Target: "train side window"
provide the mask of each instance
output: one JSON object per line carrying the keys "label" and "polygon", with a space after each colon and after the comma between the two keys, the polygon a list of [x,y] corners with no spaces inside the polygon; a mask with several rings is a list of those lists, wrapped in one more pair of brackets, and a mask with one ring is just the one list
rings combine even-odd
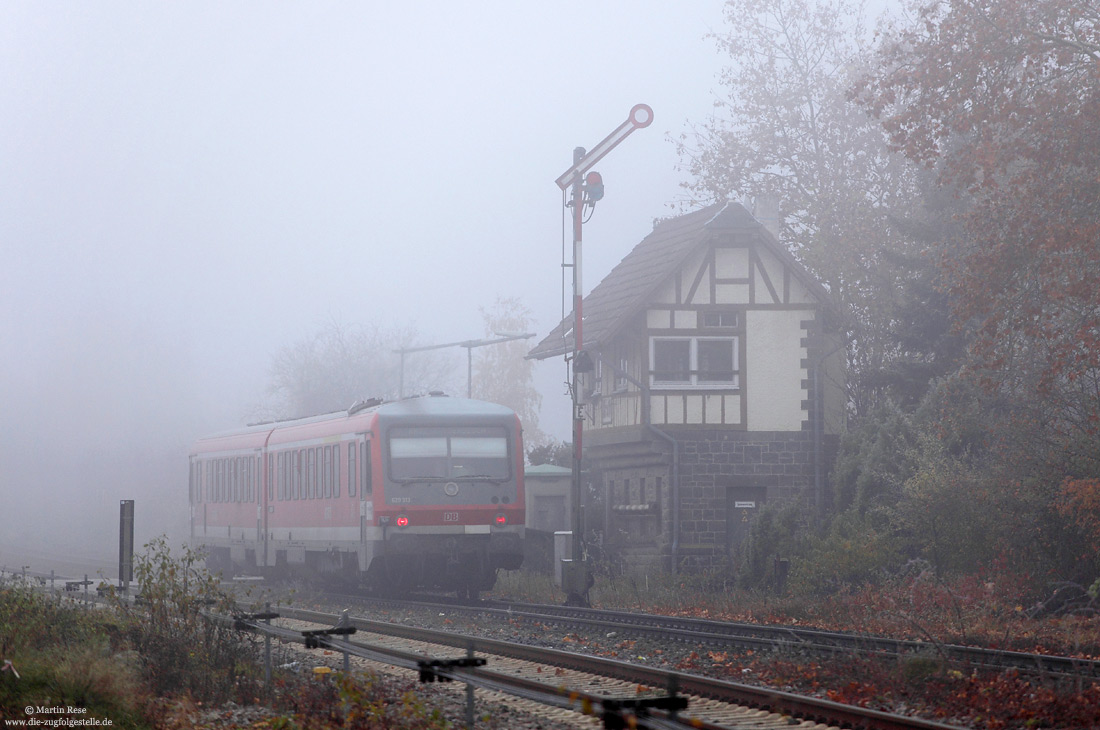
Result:
{"label": "train side window", "polygon": [[275,475],[275,456],[268,453],[266,478],[264,480],[266,495],[266,501],[270,502],[274,501],[274,484],[273,480]]}
{"label": "train side window", "polygon": [[301,499],[302,495],[302,476],[304,457],[304,450],[298,450],[291,453],[292,464],[291,469],[292,486],[291,499]]}
{"label": "train side window", "polygon": [[275,477],[276,483],[275,489],[277,500],[282,501],[286,499],[286,481],[287,477],[286,462],[287,452],[280,452],[277,456],[276,460],[277,464],[277,468]]}
{"label": "train side window", "polygon": [[309,499],[316,499],[321,496],[321,451],[320,446],[316,446],[309,450]]}
{"label": "train side window", "polygon": [[204,462],[206,474],[205,485],[205,501],[209,502],[212,498],[212,485],[213,481],[212,476],[212,462],[208,460]]}
{"label": "train side window", "polygon": [[301,460],[300,469],[302,474],[301,481],[301,486],[299,496],[300,499],[308,499],[310,495],[310,490],[311,478],[309,470],[310,457],[312,453],[312,449],[305,449],[299,451]]}
{"label": "train side window", "polygon": [[332,478],[333,476],[331,458],[332,459],[332,446],[324,446],[322,457],[323,485],[323,490],[322,497],[327,498],[332,497]]}
{"label": "train side window", "polygon": [[283,452],[281,455],[282,459],[281,470],[279,480],[279,488],[282,500],[287,500],[291,499],[292,491],[292,452]]}
{"label": "train side window", "polygon": [[289,451],[280,453],[279,473],[277,491],[281,500],[288,500],[290,497],[290,482],[291,478],[290,461],[291,457]]}
{"label": "train side window", "polygon": [[316,497],[317,487],[317,483],[316,466],[317,468],[316,448],[307,449],[307,492],[308,498],[312,499]]}
{"label": "train side window", "polygon": [[372,481],[370,441],[365,441],[361,443],[361,467],[362,473],[361,486],[363,495],[372,494]]}
{"label": "train side window", "polygon": [[332,453],[331,466],[333,475],[332,484],[333,492],[332,497],[340,497],[340,458],[341,448],[340,444],[333,445]]}
{"label": "train side window", "polygon": [[356,480],[358,475],[356,467],[356,452],[357,448],[355,443],[351,442],[348,446],[348,494],[350,498],[356,496]]}
{"label": "train side window", "polygon": [[295,451],[285,452],[285,470],[284,472],[285,482],[283,486],[284,494],[284,499],[291,500],[294,498],[294,459]]}

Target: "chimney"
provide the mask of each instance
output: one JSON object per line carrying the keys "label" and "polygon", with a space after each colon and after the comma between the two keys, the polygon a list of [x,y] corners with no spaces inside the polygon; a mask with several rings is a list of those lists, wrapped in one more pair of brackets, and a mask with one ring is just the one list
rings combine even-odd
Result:
{"label": "chimney", "polygon": [[752,209],[752,216],[760,223],[778,240],[780,240],[781,221],[780,216],[780,201],[778,197],[773,195],[764,194],[754,197]]}

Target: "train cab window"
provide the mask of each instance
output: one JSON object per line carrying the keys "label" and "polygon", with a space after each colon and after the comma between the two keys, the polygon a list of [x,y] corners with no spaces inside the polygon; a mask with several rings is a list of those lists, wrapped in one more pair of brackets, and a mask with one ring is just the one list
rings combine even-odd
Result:
{"label": "train cab window", "polygon": [[453,435],[441,436],[429,433],[418,434],[415,429],[402,429],[399,435],[390,437],[390,477],[395,480],[480,478],[497,479],[508,479],[511,471],[508,455],[508,443],[505,435]]}
{"label": "train cab window", "polygon": [[452,437],[450,441],[451,461],[451,476],[483,476],[495,478],[508,478],[510,469],[507,458],[507,440],[503,437]]}
{"label": "train cab window", "polygon": [[419,478],[445,478],[447,474],[447,437],[395,437],[390,440],[391,477],[397,480]]}
{"label": "train cab window", "polygon": [[349,497],[356,497],[357,486],[356,482],[358,474],[356,467],[356,454],[357,448],[355,443],[348,443],[348,493]]}

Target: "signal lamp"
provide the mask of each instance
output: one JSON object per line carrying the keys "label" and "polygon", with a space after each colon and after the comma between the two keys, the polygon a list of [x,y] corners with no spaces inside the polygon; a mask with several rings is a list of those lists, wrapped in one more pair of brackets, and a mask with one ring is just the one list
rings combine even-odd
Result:
{"label": "signal lamp", "polygon": [[593,203],[601,200],[604,195],[604,186],[601,174],[594,171],[588,173],[585,179],[585,188],[587,201]]}
{"label": "signal lamp", "polygon": [[399,515],[396,519],[396,525],[399,527],[407,527],[409,524],[409,520],[408,516],[404,515]]}
{"label": "signal lamp", "polygon": [[495,524],[498,526],[505,526],[507,523],[507,519],[506,514],[500,513],[495,516]]}

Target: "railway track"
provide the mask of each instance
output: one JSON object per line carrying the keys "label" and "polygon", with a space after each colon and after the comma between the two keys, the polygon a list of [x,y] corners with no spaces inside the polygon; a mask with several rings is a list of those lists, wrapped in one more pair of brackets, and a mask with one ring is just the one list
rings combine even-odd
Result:
{"label": "railway track", "polygon": [[413,608],[490,615],[505,619],[523,619],[544,624],[568,625],[606,633],[612,632],[733,649],[797,651],[824,654],[846,653],[894,658],[917,655],[936,655],[961,666],[993,671],[1011,669],[1034,675],[1075,680],[1100,678],[1100,661],[1085,658],[1029,653],[926,641],[892,639],[884,637],[787,626],[778,626],[675,617],[623,611],[501,601],[486,601],[476,604],[453,601],[437,601],[358,598],[351,596],[331,596],[342,600],[363,601],[399,608]]}
{"label": "railway track", "polygon": [[[319,626],[351,626],[357,630],[354,641],[332,637],[314,638],[314,644],[368,659],[422,671],[427,657],[434,657],[438,665],[452,663],[455,650],[488,660],[486,667],[451,667],[443,670],[447,677],[486,689],[521,696],[532,701],[605,716],[651,699],[643,727],[731,728],[736,727],[850,727],[870,730],[903,729],[946,730],[955,726],[843,704],[817,698],[559,650],[360,618],[300,609],[279,608],[279,616]],[[271,627],[256,620],[247,623],[255,630],[275,633],[285,640],[303,640],[301,628]],[[660,707],[671,698],[684,698],[687,705],[677,713]],[[439,660],[450,651],[452,658]]]}

